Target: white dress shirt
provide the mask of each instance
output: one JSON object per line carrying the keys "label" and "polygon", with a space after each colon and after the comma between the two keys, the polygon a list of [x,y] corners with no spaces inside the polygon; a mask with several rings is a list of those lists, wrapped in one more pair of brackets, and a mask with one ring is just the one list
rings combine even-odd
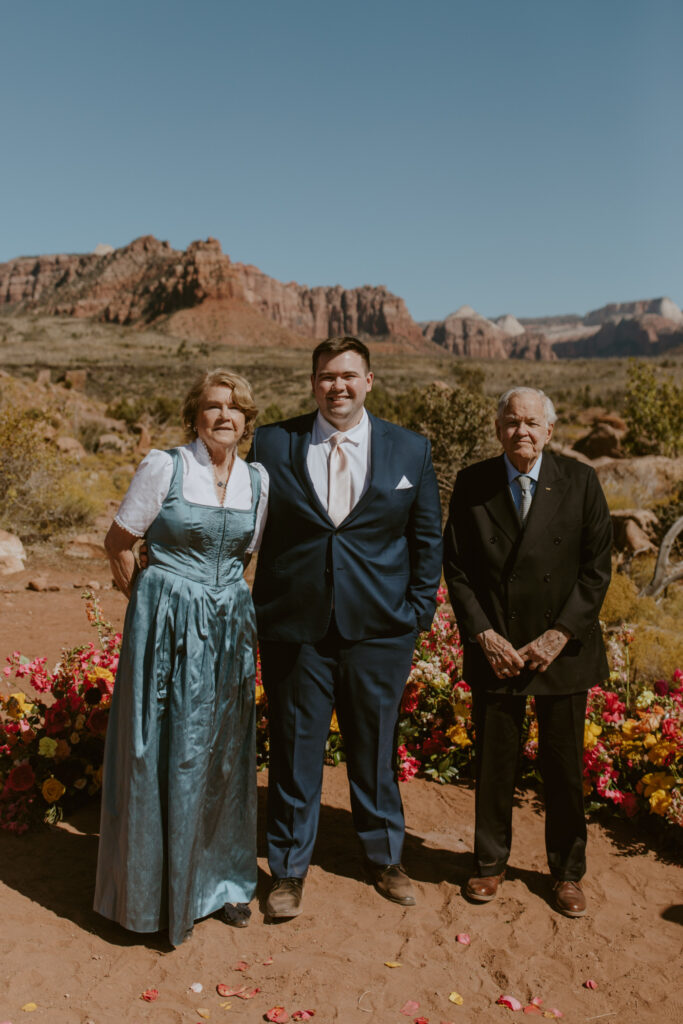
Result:
{"label": "white dress shirt", "polygon": [[[355,426],[342,432],[348,440],[344,442],[343,448],[349,464],[351,476],[351,509],[355,506],[369,486],[371,470],[370,451],[370,420],[364,408],[360,422]],[[313,425],[311,441],[307,455],[307,467],[316,493],[323,507],[327,510],[328,502],[328,469],[331,446],[328,439],[339,429],[329,423],[319,411]]]}
{"label": "white dress shirt", "polygon": [[[245,511],[251,507],[252,499],[251,477],[246,462],[236,455],[234,464],[224,494],[223,503],[217,498],[214,482],[214,474],[208,450],[200,439],[178,448],[182,463],[182,495],[190,503]],[[166,451],[152,449],[139,465],[115,518],[116,523],[134,536],[142,537],[158,514],[170,488],[173,470],[173,457]],[[261,492],[258,506],[255,531],[247,551],[251,553],[258,550],[267,516],[268,474],[262,464],[254,463],[261,476]]]}
{"label": "white dress shirt", "polygon": [[542,452],[539,456],[533,467],[525,474],[521,474],[520,472],[511,462],[507,455],[504,452],[504,458],[509,488],[518,516],[520,512],[522,499],[522,493],[518,478],[521,475],[525,475],[531,478],[531,482],[530,486],[532,502],[537,488],[542,458]]}

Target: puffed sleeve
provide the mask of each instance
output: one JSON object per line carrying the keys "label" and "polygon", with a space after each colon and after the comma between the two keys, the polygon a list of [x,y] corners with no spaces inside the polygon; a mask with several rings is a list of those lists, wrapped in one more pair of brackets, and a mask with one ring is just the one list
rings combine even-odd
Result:
{"label": "puffed sleeve", "polygon": [[174,460],[168,452],[152,449],[139,465],[115,517],[115,522],[126,531],[137,537],[143,537],[147,530],[158,514],[170,488]]}
{"label": "puffed sleeve", "polygon": [[250,544],[247,550],[248,554],[258,551],[260,546],[264,528],[266,523],[267,517],[269,482],[268,474],[264,466],[256,462],[251,464],[259,471],[261,478],[261,491],[257,510],[255,530]]}

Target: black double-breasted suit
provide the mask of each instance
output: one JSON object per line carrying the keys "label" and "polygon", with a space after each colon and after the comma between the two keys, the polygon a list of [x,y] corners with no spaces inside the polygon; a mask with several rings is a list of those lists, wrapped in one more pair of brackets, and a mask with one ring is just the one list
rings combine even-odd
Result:
{"label": "black double-breasted suit", "polygon": [[[526,521],[522,526],[511,495],[503,456],[477,463],[457,474],[444,537],[444,566],[446,582],[463,641],[465,678],[473,690],[475,725],[477,729],[477,817],[475,857],[480,875],[499,874],[509,856],[511,811],[526,695],[535,695],[539,723],[539,755],[546,791],[546,839],[551,870],[557,878],[578,880],[585,869],[585,827],[582,802],[582,757],[586,691],[606,677],[608,669],[598,616],[610,578],[611,528],[608,507],[593,468],[544,450],[537,485]],[[545,672],[523,669],[518,676],[498,679],[475,637],[491,627],[519,649],[551,627],[566,629],[572,636]]]}

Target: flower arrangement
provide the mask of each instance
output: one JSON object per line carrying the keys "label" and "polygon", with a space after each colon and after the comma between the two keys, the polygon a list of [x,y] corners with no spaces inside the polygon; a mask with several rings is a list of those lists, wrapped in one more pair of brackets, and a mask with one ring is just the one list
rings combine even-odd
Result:
{"label": "flower arrangement", "polygon": [[[43,820],[53,823],[100,789],[105,732],[122,638],[104,618],[93,595],[85,593],[87,615],[98,631],[99,641],[64,652],[58,665],[48,673],[44,657],[30,662],[15,651],[4,673],[18,682],[17,692],[0,699],[0,827],[18,833]],[[632,678],[628,654],[634,631],[625,626],[606,637],[611,670],[609,684],[589,690],[585,729],[584,790],[589,811],[604,809],[629,818],[654,815],[667,827],[683,827],[683,671],[677,670],[671,679],[636,686]],[[412,668],[402,699],[398,735],[398,778],[406,782],[418,774],[444,784],[473,776],[473,733],[470,686],[461,678],[462,646],[442,588],[439,592],[437,613],[430,631],[417,639]],[[522,775],[530,784],[537,780],[538,725],[532,700],[528,701]],[[257,659],[256,684],[257,762],[260,768],[268,764],[268,709]],[[337,764],[344,760],[343,740],[333,714],[326,749],[327,763]],[[32,695],[20,688],[28,682]]]}

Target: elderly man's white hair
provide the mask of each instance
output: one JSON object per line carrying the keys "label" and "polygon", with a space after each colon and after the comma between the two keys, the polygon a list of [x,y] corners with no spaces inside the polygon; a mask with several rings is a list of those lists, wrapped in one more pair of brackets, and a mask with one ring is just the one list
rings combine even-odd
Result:
{"label": "elderly man's white hair", "polygon": [[526,386],[515,386],[505,391],[500,397],[498,401],[497,412],[497,421],[501,422],[510,399],[515,395],[531,394],[541,398],[543,405],[545,418],[548,425],[554,424],[557,418],[556,411],[552,401],[542,390]]}

